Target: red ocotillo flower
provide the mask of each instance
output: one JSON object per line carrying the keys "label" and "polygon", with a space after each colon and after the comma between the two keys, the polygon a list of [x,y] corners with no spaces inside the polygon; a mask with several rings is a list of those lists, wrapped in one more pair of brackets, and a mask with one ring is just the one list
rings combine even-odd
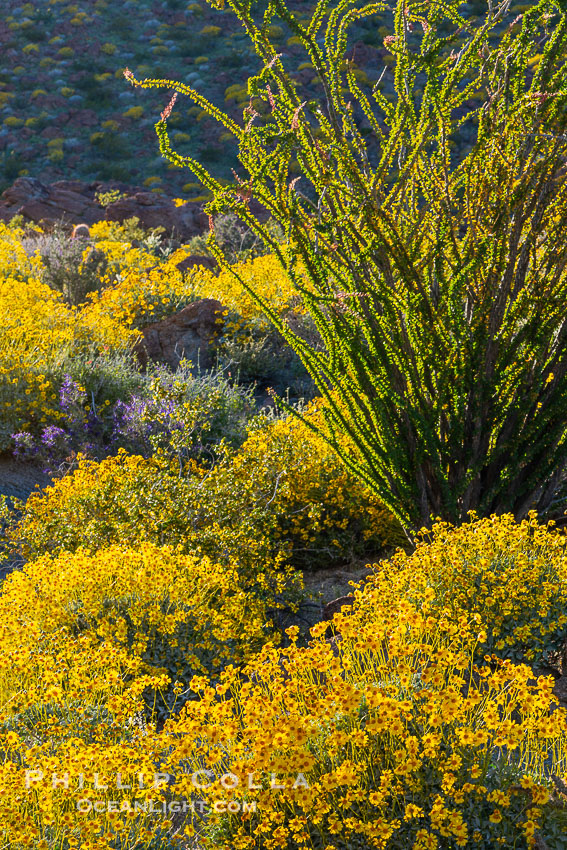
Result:
{"label": "red ocotillo flower", "polygon": [[167,105],[161,114],[161,120],[165,122],[170,115],[172,111],[177,98],[177,92],[175,92]]}

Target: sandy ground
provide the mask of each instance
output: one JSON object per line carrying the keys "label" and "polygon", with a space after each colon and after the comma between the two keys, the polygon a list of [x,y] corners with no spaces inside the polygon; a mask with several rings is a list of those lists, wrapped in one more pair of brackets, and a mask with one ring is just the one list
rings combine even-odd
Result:
{"label": "sandy ground", "polygon": [[[22,463],[4,455],[0,455],[0,496],[7,496],[10,503],[12,499],[26,500],[31,493],[35,490],[36,486],[43,487],[50,483],[50,478],[40,468],[28,463]],[[8,560],[0,554],[0,581],[14,569],[21,564],[17,560]],[[0,534],[3,529],[0,522]]]}
{"label": "sandy ground", "polygon": [[50,483],[50,477],[43,472],[41,468],[25,463],[18,462],[12,458],[4,456],[0,456],[0,494],[21,499],[26,499],[38,484],[41,488]]}

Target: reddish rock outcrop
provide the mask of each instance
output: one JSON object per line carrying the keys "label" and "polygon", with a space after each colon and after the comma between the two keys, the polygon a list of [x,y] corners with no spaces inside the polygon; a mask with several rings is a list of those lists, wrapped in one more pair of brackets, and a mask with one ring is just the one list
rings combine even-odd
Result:
{"label": "reddish rock outcrop", "polygon": [[176,266],[182,273],[194,267],[203,267],[212,271],[217,269],[217,264],[213,257],[202,255],[192,255],[177,263]]}
{"label": "reddish rock outcrop", "polygon": [[106,184],[98,183],[87,184],[80,181],[64,180],[48,185],[36,178],[24,176],[18,178],[13,185],[4,191],[0,197],[0,220],[8,221],[16,215],[21,215],[27,220],[50,225],[58,221],[71,227],[74,223],[81,222],[92,224],[105,218],[105,210],[95,201],[95,194],[100,191],[108,191]]}
{"label": "reddish rock outcrop", "polygon": [[94,193],[84,192],[85,185],[76,181],[61,181],[48,186],[36,178],[23,176],[17,179],[0,197],[0,219],[7,221],[16,215],[22,215],[25,219],[38,223],[42,221],[47,222],[64,221],[68,223],[78,220],[91,224],[100,219],[102,210],[94,200]]}
{"label": "reddish rock outcrop", "polygon": [[[7,221],[19,214],[29,221],[50,225],[60,222],[70,227],[80,221],[89,225],[102,220],[122,222],[128,218],[137,217],[142,228],[149,229],[161,226],[165,228],[165,236],[174,236],[182,242],[203,231],[208,225],[208,218],[203,214],[199,204],[189,203],[176,207],[172,200],[164,196],[120,183],[93,182],[88,184],[80,181],[64,180],[48,185],[36,178],[24,176],[18,178],[0,197],[0,220]],[[94,197],[100,192],[107,192],[112,189],[117,189],[126,196],[103,209]]]}
{"label": "reddish rock outcrop", "polygon": [[138,217],[141,228],[148,229],[164,227],[167,235],[173,235],[181,240],[185,240],[199,233],[203,228],[199,226],[199,219],[196,215],[195,206],[188,203],[178,207],[168,198],[160,194],[144,191],[139,191],[134,194],[118,200],[106,207],[105,220],[122,222],[133,217]]}
{"label": "reddish rock outcrop", "polygon": [[323,620],[327,621],[332,619],[336,613],[340,613],[343,607],[351,607],[354,603],[355,600],[353,595],[349,594],[338,598],[331,601],[324,606],[323,613]]}
{"label": "reddish rock outcrop", "polygon": [[142,329],[142,338],[136,347],[136,353],[142,366],[146,366],[149,360],[165,363],[175,369],[183,357],[202,368],[207,369],[213,365],[213,342],[222,329],[224,318],[224,306],[216,299],[203,299],[190,304],[177,313]]}

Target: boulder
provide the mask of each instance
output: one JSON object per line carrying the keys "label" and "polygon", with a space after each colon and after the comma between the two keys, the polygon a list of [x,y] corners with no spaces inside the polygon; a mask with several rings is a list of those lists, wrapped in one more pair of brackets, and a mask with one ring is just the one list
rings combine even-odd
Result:
{"label": "boulder", "polygon": [[217,264],[214,258],[203,255],[192,255],[177,263],[176,266],[182,273],[194,267],[203,267],[212,271],[217,270]]}
{"label": "boulder", "polygon": [[567,706],[567,676],[563,675],[554,682],[553,693],[559,702],[563,707]]}
{"label": "boulder", "polygon": [[8,221],[17,214],[30,221],[51,225],[57,222],[71,224],[78,221],[92,224],[104,217],[104,211],[94,199],[95,190],[91,184],[86,184],[79,181],[61,181],[46,185],[36,178],[24,176],[17,179],[0,197],[0,220]]}
{"label": "boulder", "polygon": [[150,361],[166,363],[173,369],[177,368],[181,359],[184,358],[205,369],[213,367],[213,351],[214,341],[221,330],[224,322],[225,307],[216,299],[201,299],[190,304],[177,313],[159,322],[153,323],[142,329],[142,338],[136,346],[135,351],[143,368]]}
{"label": "boulder", "polygon": [[355,600],[353,594],[347,594],[331,601],[324,606],[323,613],[323,621],[331,621],[336,613],[340,613],[343,607],[349,607],[353,605]]}
{"label": "boulder", "polygon": [[[145,191],[138,187],[131,187],[118,181],[85,183],[77,180],[61,180],[48,185],[33,177],[24,176],[18,178],[0,197],[0,221],[8,221],[16,215],[22,215],[26,220],[50,226],[57,222],[69,225],[69,229],[79,221],[89,225],[102,220],[122,222],[128,218],[137,217],[142,227],[149,229],[161,226],[165,228],[165,236],[173,236],[182,241],[190,238],[208,227],[208,217],[203,214],[199,204],[189,203],[176,207],[172,200],[160,194]],[[126,196],[103,209],[94,197],[100,192],[107,192],[112,189],[117,189]]]}
{"label": "boulder", "polygon": [[167,236],[172,235],[182,241],[189,239],[202,231],[202,223],[195,214],[195,205],[189,203],[176,207],[172,200],[158,193],[140,191],[119,200],[106,207],[105,220],[122,222],[127,219],[137,217],[142,228],[149,229],[163,227]]}

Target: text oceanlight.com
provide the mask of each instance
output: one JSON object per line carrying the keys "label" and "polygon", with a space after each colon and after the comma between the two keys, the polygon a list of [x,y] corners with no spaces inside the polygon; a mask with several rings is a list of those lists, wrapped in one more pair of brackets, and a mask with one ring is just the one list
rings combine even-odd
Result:
{"label": "text oceanlight.com", "polygon": [[256,801],[236,800],[217,800],[208,802],[203,800],[179,800],[165,801],[147,800],[143,801],[135,800],[131,802],[127,800],[92,800],[85,798],[77,800],[76,807],[77,811],[85,813],[93,812],[102,813],[112,812],[125,814],[135,812],[162,814],[185,813],[190,812],[202,814],[206,814],[210,812],[235,814],[240,812],[245,813],[254,813],[258,810]]}
{"label": "text oceanlight.com", "polygon": [[[192,812],[202,814],[210,812],[251,813],[256,811],[256,800],[223,799],[207,800],[197,799],[193,800],[113,799],[94,799],[85,795],[76,801],[76,809],[80,812],[107,812],[126,813],[139,812],[167,814]],[[53,789],[96,791],[111,791],[115,789],[133,794],[137,791],[163,790],[175,782],[175,776],[169,773],[155,772],[150,779],[143,773],[138,773],[133,781],[124,782],[122,774],[118,772],[112,780],[96,772],[90,776],[80,773],[71,778],[70,773],[52,773],[50,777],[41,770],[26,770],[25,787],[32,790],[42,784],[49,783]],[[212,770],[200,769],[189,774],[191,785],[198,790],[208,789],[217,781],[225,791],[281,790],[287,788],[310,788],[309,783],[304,774],[299,773],[285,781],[274,773],[259,775],[253,772],[240,776],[229,772],[217,778]]]}

